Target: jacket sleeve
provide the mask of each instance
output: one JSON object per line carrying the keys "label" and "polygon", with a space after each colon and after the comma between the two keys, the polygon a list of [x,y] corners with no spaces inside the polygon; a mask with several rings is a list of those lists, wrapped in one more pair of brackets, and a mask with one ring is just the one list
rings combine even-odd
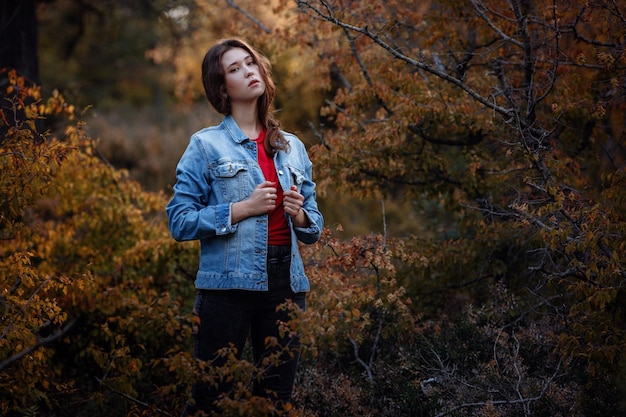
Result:
{"label": "jacket sleeve", "polygon": [[178,163],[176,171],[176,182],[173,188],[174,193],[166,208],[169,229],[173,238],[178,241],[184,241],[200,239],[232,233],[236,230],[237,226],[232,224],[231,209],[231,203],[225,203],[214,205],[209,205],[209,197],[211,189],[207,174],[207,163],[200,140],[193,135],[189,144]]}
{"label": "jacket sleeve", "polygon": [[318,207],[316,197],[316,185],[312,179],[312,164],[302,143],[298,141],[300,145],[298,151],[302,153],[301,157],[304,161],[305,167],[305,177],[302,184],[300,193],[304,196],[304,202],[302,208],[310,223],[308,228],[294,227],[294,231],[298,240],[306,244],[310,244],[314,243],[320,238],[323,227],[323,217]]}

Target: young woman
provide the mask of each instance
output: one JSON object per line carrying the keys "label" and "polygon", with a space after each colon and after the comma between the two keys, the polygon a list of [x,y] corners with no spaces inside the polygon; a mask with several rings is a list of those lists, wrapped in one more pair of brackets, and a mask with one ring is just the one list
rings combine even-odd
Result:
{"label": "young woman", "polygon": [[[278,408],[290,401],[299,357],[297,338],[281,337],[278,324],[289,320],[288,311],[276,308],[290,299],[303,310],[309,285],[298,248],[298,241],[308,244],[316,242],[322,231],[323,219],[316,202],[315,184],[312,180],[312,165],[302,142],[295,136],[281,130],[273,114],[274,87],[269,60],[240,39],[225,39],[209,49],[202,64],[202,78],[207,98],[214,108],[225,116],[219,125],[206,128],[194,134],[177,167],[174,194],[166,209],[171,234],[177,241],[200,240],[200,259],[195,284],[198,290],[193,311],[198,320],[194,333],[194,356],[200,360],[219,364],[218,350],[232,344],[240,356],[249,335],[256,364],[277,349],[266,346],[268,338],[275,338],[286,350],[280,361],[255,382],[254,394],[275,400]],[[216,410],[213,403],[219,394],[229,389],[223,385],[217,390],[199,381],[193,388],[193,401],[188,404],[184,416],[201,410],[209,414]]]}

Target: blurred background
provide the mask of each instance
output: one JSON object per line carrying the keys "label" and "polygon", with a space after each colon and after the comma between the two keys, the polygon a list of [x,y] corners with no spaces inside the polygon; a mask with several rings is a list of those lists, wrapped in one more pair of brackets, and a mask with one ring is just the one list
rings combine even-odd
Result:
{"label": "blurred background", "polygon": [[[271,58],[277,87],[276,109],[284,129],[296,134],[309,146],[318,143],[316,132],[325,122],[319,110],[333,94],[324,83],[333,73],[321,55],[305,44],[285,48],[284,41],[270,34],[268,27],[287,33],[295,18],[282,2],[241,0],[237,2],[194,0],[179,1],[157,0],[98,1],[80,0],[35,0],[38,39],[39,79],[45,95],[57,89],[81,113],[90,135],[98,140],[98,152],[115,167],[125,169],[148,190],[169,193],[175,179],[175,167],[192,133],[222,120],[205,99],[200,77],[200,65],[206,51],[219,38],[241,35]],[[417,209],[411,201],[345,197],[338,191],[331,190],[319,198],[328,225],[341,227],[343,236],[348,237],[363,233],[382,232],[385,215],[389,234],[403,234],[416,230],[415,218],[406,215]]]}

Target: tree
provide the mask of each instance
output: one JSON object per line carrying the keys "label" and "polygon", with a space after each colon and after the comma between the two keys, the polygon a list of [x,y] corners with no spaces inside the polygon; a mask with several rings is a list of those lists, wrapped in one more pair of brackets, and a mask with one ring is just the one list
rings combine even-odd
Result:
{"label": "tree", "polygon": [[[626,13],[616,2],[533,2],[511,1],[432,2],[416,9],[412,3],[396,1],[382,3],[311,1],[296,1],[307,18],[301,17],[302,28],[327,24],[328,31],[311,31],[310,43],[327,46],[320,53],[329,67],[336,67],[342,83],[322,113],[333,123],[320,134],[321,145],[315,149],[315,162],[326,173],[320,187],[330,187],[337,182],[357,196],[402,194],[405,198],[438,200],[440,209],[452,213],[454,222],[448,225],[446,246],[454,246],[457,252],[445,251],[446,259],[431,251],[426,256],[443,270],[430,272],[439,278],[436,285],[470,285],[469,302],[482,302],[481,289],[501,281],[524,301],[501,329],[531,327],[538,316],[551,318],[543,331],[566,363],[576,364],[567,370],[573,376],[587,374],[590,385],[614,389],[625,376],[614,369],[624,369],[624,323],[622,282],[626,276],[624,200],[626,141],[624,116],[626,69],[622,43]],[[585,400],[591,403],[598,392],[591,388]],[[461,273],[447,264],[465,265]],[[415,250],[425,252],[423,241]]]}

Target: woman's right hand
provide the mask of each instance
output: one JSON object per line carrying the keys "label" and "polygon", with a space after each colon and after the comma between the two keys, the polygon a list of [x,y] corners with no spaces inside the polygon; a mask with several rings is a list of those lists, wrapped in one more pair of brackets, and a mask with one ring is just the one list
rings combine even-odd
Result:
{"label": "woman's right hand", "polygon": [[248,217],[256,216],[268,213],[276,208],[277,192],[276,183],[268,181],[266,181],[258,185],[257,185],[248,199],[232,204],[232,222],[236,223]]}
{"label": "woman's right hand", "polygon": [[259,215],[268,213],[276,208],[277,192],[276,183],[268,181],[265,181],[256,187],[248,199],[252,207],[253,213],[252,215]]}

